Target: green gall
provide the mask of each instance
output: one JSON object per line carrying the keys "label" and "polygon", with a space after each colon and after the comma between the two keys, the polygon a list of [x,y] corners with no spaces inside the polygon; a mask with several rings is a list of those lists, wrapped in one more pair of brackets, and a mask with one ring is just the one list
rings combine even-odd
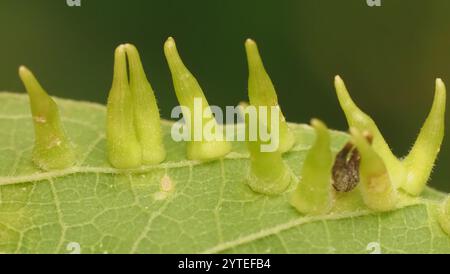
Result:
{"label": "green gall", "polygon": [[359,188],[365,204],[371,209],[377,211],[388,211],[396,208],[398,199],[396,187],[392,182],[386,166],[383,160],[372,147],[366,137],[356,128],[350,128],[350,132],[352,136],[352,141],[357,148],[360,155],[360,159],[359,176],[360,180],[359,184]]}
{"label": "green gall", "polygon": [[389,172],[390,177],[396,188],[401,188],[411,195],[416,196],[420,194],[424,189],[429,178],[435,161],[440,150],[444,134],[445,123],[446,93],[445,86],[441,79],[436,79],[436,89],[433,104],[429,114],[412,149],[405,159],[401,161],[395,157],[372,119],[358,108],[349,95],[344,83],[340,77],[336,75],[335,82],[336,91],[341,106],[345,114],[350,127],[354,127],[362,131],[368,131],[373,133],[373,148],[383,160]]}
{"label": "green gall", "polygon": [[[248,84],[248,93],[250,104],[257,107],[262,106],[270,107],[275,106],[279,108],[277,95],[273,84],[267,72],[266,71],[260,56],[256,43],[250,39],[246,39],[245,46],[247,56],[249,73]],[[289,127],[283,115],[280,110],[279,121],[279,150],[283,153],[288,151],[294,146],[295,138]],[[271,116],[270,111],[266,115]]]}
{"label": "green gall", "polygon": [[[246,106],[245,104],[241,104],[240,106],[245,123],[246,131],[246,141],[248,150],[250,154],[250,168],[249,175],[247,179],[247,183],[252,190],[258,193],[269,195],[274,195],[279,194],[285,191],[289,185],[291,180],[291,173],[288,167],[283,160],[281,152],[277,149],[269,150],[265,150],[264,147],[270,143],[270,140],[266,140],[261,136],[261,132],[258,132],[253,140],[249,131],[253,130],[250,121],[251,112],[247,111],[247,107],[251,108],[254,106]],[[255,115],[257,116],[255,128],[264,128],[266,132],[270,128],[265,121],[261,120],[259,115]]]}
{"label": "green gall", "polygon": [[156,99],[152,88],[146,76],[138,51],[134,45],[126,44],[125,46],[129,67],[129,82],[133,101],[134,123],[137,137],[141,147],[142,153],[142,160],[143,164],[157,164],[161,162],[165,159],[166,154],[163,142],[163,135],[161,127],[161,121]]}
{"label": "green gall", "polygon": [[382,135],[373,119],[365,113],[359,109],[350,96],[342,79],[338,75],[335,78],[335,88],[340,105],[345,114],[349,127],[353,127],[358,129],[362,132],[367,131],[371,133],[373,137],[373,148],[384,161],[394,183],[398,187],[402,184],[405,179],[406,172],[402,164],[392,152]]}
{"label": "green gall", "polygon": [[[231,144],[225,140],[222,128],[218,126],[203,92],[199,84],[195,78],[186,67],[181,59],[177,50],[175,42],[173,38],[169,37],[164,45],[164,51],[172,76],[175,92],[180,105],[182,108],[183,116],[189,129],[190,135],[190,140],[187,144],[187,157],[192,160],[201,160],[203,161],[212,160],[223,157],[231,151]],[[207,138],[205,133],[209,135]],[[216,136],[220,137],[214,138]]]}
{"label": "green gall", "polygon": [[332,176],[333,156],[330,147],[330,136],[327,128],[325,124],[317,119],[313,119],[311,123],[316,133],[316,138],[315,142],[309,151],[305,159],[301,172],[301,179],[296,189],[293,193],[290,200],[290,204],[296,208],[300,212],[306,214],[324,214],[328,212],[332,209],[334,201],[334,193],[332,185]]}
{"label": "green gall", "polygon": [[127,68],[125,46],[121,45],[115,51],[114,72],[112,86],[109,93],[107,105],[107,147],[109,160],[112,166],[122,169],[138,168],[142,163],[142,150],[136,134],[134,119],[133,97],[129,86]]}
{"label": "green gall", "polygon": [[19,75],[26,89],[29,96],[35,134],[35,142],[33,150],[33,162],[40,168],[44,170],[51,170],[68,168],[75,164],[75,154],[72,146],[63,129],[58,108],[55,102],[41,86],[30,70],[23,66],[19,67]]}
{"label": "green gall", "polygon": [[403,162],[407,170],[407,174],[405,182],[400,187],[410,194],[417,196],[423,191],[429,178],[435,161],[440,150],[444,135],[445,121],[446,95],[446,87],[441,79],[437,79],[434,100],[428,116],[425,121],[416,141],[410,152]]}
{"label": "green gall", "polygon": [[281,156],[281,153],[277,151],[273,152],[260,152],[260,145],[254,142],[248,142],[248,148],[250,152],[250,173],[247,182],[251,189],[256,192],[268,195],[274,195],[279,194],[285,191],[289,185],[291,178],[291,176],[287,166],[284,162]]}

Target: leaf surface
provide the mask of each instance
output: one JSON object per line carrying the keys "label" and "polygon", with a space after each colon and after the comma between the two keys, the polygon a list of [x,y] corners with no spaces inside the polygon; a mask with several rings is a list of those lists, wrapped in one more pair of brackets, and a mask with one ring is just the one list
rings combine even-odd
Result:
{"label": "leaf surface", "polygon": [[[112,168],[107,162],[105,134],[105,107],[97,104],[60,99],[56,98],[68,136],[76,146],[79,163],[70,169],[45,172],[37,169],[31,161],[34,136],[27,95],[2,92],[0,96],[0,253],[69,253],[73,244],[79,245],[81,253],[314,253],[371,253],[371,244],[379,245],[382,253],[450,253],[450,238],[440,227],[437,220],[438,206],[446,195],[428,188],[420,198],[404,197],[402,208],[386,213],[375,213],[365,208],[356,191],[337,197],[336,209],[330,214],[322,216],[303,216],[288,204],[289,192],[295,189],[296,182],[291,184],[289,191],[280,196],[266,196],[252,192],[245,183],[248,170],[248,154],[243,143],[235,142],[231,153],[222,160],[207,163],[185,160],[185,144],[173,142],[170,136],[170,122],[164,121],[165,143],[168,158],[162,164],[144,167],[126,172]],[[306,125],[290,124],[298,141],[294,148],[283,156],[294,176],[299,180],[302,163],[315,137],[314,131]],[[333,152],[337,152],[349,138],[345,133],[331,131]]]}

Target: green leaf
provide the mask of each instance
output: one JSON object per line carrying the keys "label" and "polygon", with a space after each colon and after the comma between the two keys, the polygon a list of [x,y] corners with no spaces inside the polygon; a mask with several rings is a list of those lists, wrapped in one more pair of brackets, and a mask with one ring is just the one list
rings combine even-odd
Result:
{"label": "green leaf", "polygon": [[[289,198],[296,185],[292,184],[283,195],[267,196],[252,192],[246,183],[249,161],[245,143],[233,143],[233,150],[224,159],[206,163],[186,160],[184,143],[174,143],[170,137],[170,122],[163,121],[167,158],[163,163],[125,172],[111,167],[107,162],[105,134],[106,114],[105,107],[97,104],[56,99],[67,134],[75,146],[79,165],[64,170],[40,171],[32,162],[33,128],[27,95],[0,92],[0,253],[69,253],[74,246],[80,246],[80,253],[229,253],[238,252],[261,253],[372,253],[372,246],[379,244],[381,253],[450,253],[450,238],[440,227],[437,216],[444,194],[428,189],[419,198],[412,198],[402,193],[401,208],[386,213],[376,213],[366,208],[357,192],[338,194],[334,210],[329,214],[317,216],[300,215],[289,203]],[[298,178],[307,151],[314,141],[315,133],[308,125],[289,124],[298,141],[283,157],[293,174]],[[349,138],[347,134],[331,131],[332,153],[337,153]]]}

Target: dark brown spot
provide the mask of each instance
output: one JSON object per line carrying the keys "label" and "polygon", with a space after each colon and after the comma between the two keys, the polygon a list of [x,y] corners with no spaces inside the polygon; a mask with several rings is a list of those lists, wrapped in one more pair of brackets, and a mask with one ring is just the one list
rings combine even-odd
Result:
{"label": "dark brown spot", "polygon": [[[333,166],[332,173],[333,186],[337,192],[348,192],[352,190],[356,187],[360,180],[359,175],[360,155],[358,151],[354,145],[349,141],[344,147],[337,155]],[[364,136],[371,145],[373,140],[373,136],[364,131]]]}
{"label": "dark brown spot", "polygon": [[359,170],[360,156],[357,150],[351,143],[347,143],[343,149],[337,154],[333,167],[332,172],[333,187],[339,192],[348,192],[355,188],[359,182]]}

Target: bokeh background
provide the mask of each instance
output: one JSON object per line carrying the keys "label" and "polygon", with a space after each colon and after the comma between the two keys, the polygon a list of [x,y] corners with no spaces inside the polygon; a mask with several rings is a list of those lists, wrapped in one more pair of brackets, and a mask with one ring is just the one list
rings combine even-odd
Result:
{"label": "bokeh background", "polygon": [[[17,67],[23,63],[31,68],[48,91],[57,96],[105,103],[111,82],[114,47],[123,42],[135,43],[140,50],[148,76],[157,94],[162,115],[168,119],[171,110],[177,103],[162,48],[163,43],[168,36],[174,36],[183,59],[202,85],[210,103],[221,106],[232,105],[246,99],[247,71],[243,41],[250,37],[257,41],[267,69],[277,89],[281,106],[288,120],[304,123],[315,117],[321,118],[332,128],[346,130],[347,126],[333,90],[333,76],[339,74],[344,78],[353,97],[359,106],[376,120],[385,137],[397,155],[405,155],[411,146],[430,108],[433,96],[435,77],[441,77],[450,86],[450,0],[382,0],[382,7],[368,7],[365,0],[278,0],[274,1],[252,0],[179,0],[152,1],[136,0],[82,0],[82,7],[68,7],[65,0],[0,0],[0,90],[20,92],[24,91],[17,75]],[[432,185],[442,190],[450,191],[450,142],[447,136],[432,178]]]}

